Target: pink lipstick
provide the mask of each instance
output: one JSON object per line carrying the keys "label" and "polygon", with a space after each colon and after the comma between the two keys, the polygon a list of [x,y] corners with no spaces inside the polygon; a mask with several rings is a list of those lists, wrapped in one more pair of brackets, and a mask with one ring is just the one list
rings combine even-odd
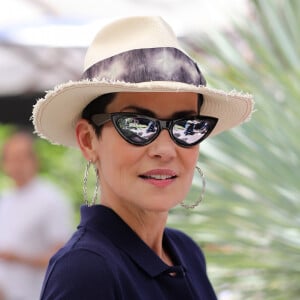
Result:
{"label": "pink lipstick", "polygon": [[172,170],[168,169],[154,169],[142,174],[142,175],[138,176],[147,182],[158,187],[165,187],[169,185],[173,182],[174,182],[177,177],[177,173]]}

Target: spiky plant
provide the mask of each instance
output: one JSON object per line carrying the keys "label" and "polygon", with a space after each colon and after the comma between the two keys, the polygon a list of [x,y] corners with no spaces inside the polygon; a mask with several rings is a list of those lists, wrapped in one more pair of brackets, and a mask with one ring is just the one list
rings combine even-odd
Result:
{"label": "spiky plant", "polygon": [[179,225],[194,236],[204,248],[208,262],[208,271],[218,292],[229,293],[229,299],[262,299],[283,300],[300,298],[300,105],[300,1],[260,0],[250,2],[251,17],[243,23],[235,24],[231,32],[216,32],[205,37],[199,35],[185,40],[191,54],[207,68],[206,76],[211,86],[228,90],[233,88],[253,93],[256,101],[256,110],[250,122],[230,132],[224,133],[204,143],[200,150],[200,162],[208,180],[208,192],[202,206],[190,213],[188,218],[181,218],[183,211],[175,211],[169,223]]}

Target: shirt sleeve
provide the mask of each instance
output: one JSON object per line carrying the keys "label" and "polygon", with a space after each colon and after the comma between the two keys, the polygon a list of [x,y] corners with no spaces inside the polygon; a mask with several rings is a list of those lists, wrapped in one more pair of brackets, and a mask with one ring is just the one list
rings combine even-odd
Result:
{"label": "shirt sleeve", "polygon": [[70,252],[64,255],[60,258],[50,263],[46,276],[41,295],[41,300],[83,300],[120,299],[117,294],[118,290],[116,286],[116,280],[111,267],[104,257],[90,251],[82,249],[78,249]]}

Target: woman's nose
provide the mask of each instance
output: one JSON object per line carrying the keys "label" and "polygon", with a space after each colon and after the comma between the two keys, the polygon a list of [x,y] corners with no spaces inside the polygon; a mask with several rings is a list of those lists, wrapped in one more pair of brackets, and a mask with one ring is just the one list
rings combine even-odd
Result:
{"label": "woman's nose", "polygon": [[170,160],[175,157],[176,157],[176,150],[177,146],[170,136],[169,132],[167,130],[163,129],[158,136],[153,142],[149,144],[149,146],[148,150],[149,156],[154,157],[160,158],[162,160],[166,161]]}

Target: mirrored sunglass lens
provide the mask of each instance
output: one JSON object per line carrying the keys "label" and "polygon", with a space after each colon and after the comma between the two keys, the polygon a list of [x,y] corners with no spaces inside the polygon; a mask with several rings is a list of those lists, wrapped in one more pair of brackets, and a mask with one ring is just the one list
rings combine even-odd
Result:
{"label": "mirrored sunglass lens", "polygon": [[142,144],[146,143],[153,138],[156,134],[158,130],[158,127],[155,121],[151,120],[151,119],[132,116],[123,116],[118,119],[116,123],[120,131],[124,137],[125,138],[133,143],[138,144]]}
{"label": "mirrored sunglass lens", "polygon": [[183,144],[190,145],[196,143],[202,139],[209,133],[211,129],[211,125],[209,121],[207,120],[202,120],[185,119],[177,121],[174,125],[172,132],[174,137],[178,140],[178,142]]}

